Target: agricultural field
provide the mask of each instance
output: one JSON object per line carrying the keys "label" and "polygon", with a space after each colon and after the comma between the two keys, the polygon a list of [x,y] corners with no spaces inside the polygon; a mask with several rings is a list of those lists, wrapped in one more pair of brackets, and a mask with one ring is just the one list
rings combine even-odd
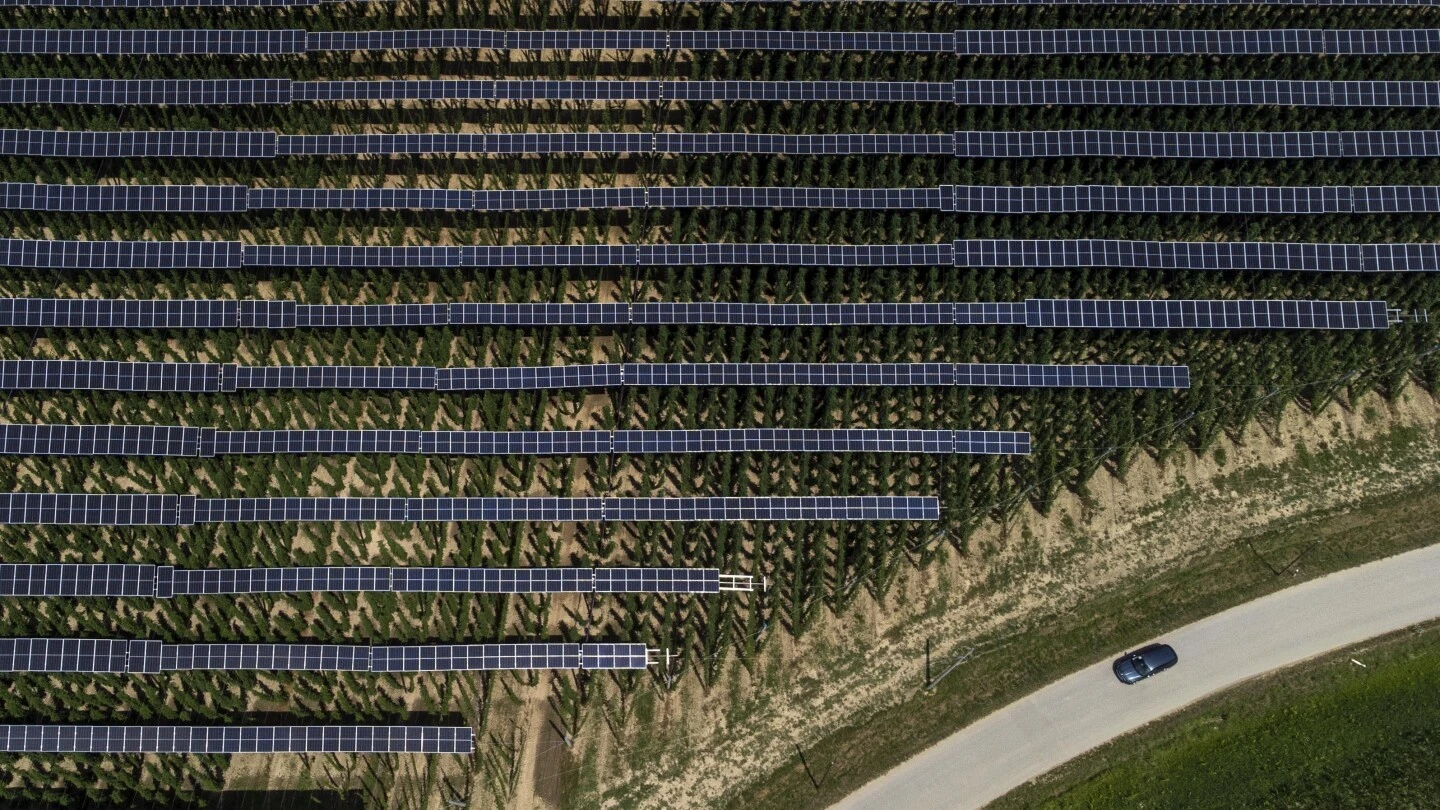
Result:
{"label": "agricultural field", "polygon": [[[1102,472],[1122,476],[1139,460],[1211,452],[1218,440],[1298,403],[1305,412],[1438,381],[1437,323],[1404,323],[1380,332],[1046,330],[979,326],[802,328],[687,326],[180,331],[0,331],[0,357],[324,365],[540,366],[605,362],[987,362],[1188,364],[1193,386],[1184,391],[923,388],[640,388],[457,394],[301,391],[145,395],[60,391],[7,393],[0,421],[264,428],[559,430],[629,428],[963,428],[1031,431],[1031,456],[763,453],[587,457],[262,456],[202,459],[0,458],[0,491],[186,493],[207,497],[282,495],[939,495],[941,523],[233,524],[181,527],[0,527],[0,559],[9,562],[141,562],[191,568],[310,565],[547,566],[697,566],[767,578],[768,591],[714,596],[508,596],[353,594],[0,601],[0,635],[372,644],[591,639],[642,642],[676,656],[650,672],[372,673],[187,672],[138,677],[14,674],[0,697],[8,723],[440,723],[476,729],[474,757],[316,755],[273,758],[0,755],[0,801],[17,804],[198,806],[237,790],[270,806],[426,807],[641,804],[641,790],[615,787],[642,741],[695,735],[736,701],[727,672],[756,670],[764,656],[804,646],[824,618],[887,595],[900,574],[970,550],[975,532],[1049,507]],[[278,298],[310,303],[697,301],[849,302],[1020,301],[1030,297],[1383,299],[1404,310],[1435,308],[1440,281],[1430,274],[1207,273],[1151,270],[713,267],[640,268],[109,270],[0,269],[0,296],[142,298]],[[828,244],[941,243],[960,238],[1083,238],[1345,242],[1440,242],[1440,218],[1430,214],[1304,215],[1118,214],[962,215],[932,211],[638,209],[518,213],[266,211],[231,214],[86,214],[4,210],[4,236],[53,239],[241,240],[249,243],[399,245],[757,242]],[[931,187],[947,184],[1440,185],[1436,159],[1198,161],[1102,158],[959,160],[944,156],[719,155],[81,159],[0,156],[1,181],[489,189],[679,185]],[[561,132],[948,133],[960,130],[1122,129],[1251,131],[1433,128],[1429,109],[973,107],[899,103],[505,102],[308,103],[243,107],[0,106],[0,128],[270,130],[289,135],[376,132]],[[396,51],[263,57],[0,56],[0,76],[118,78],[598,78],[946,81],[957,78],[1133,78],[1440,79],[1437,56],[1080,56],[959,58],[944,54]],[[1117,25],[1115,8],[976,8],[916,3],[674,4],[615,2],[392,2],[286,9],[1,9],[7,27],[402,29],[763,29],[949,32],[964,28],[1085,28]],[[1124,8],[1123,25],[1141,28],[1440,28],[1440,10],[1271,7]]]}

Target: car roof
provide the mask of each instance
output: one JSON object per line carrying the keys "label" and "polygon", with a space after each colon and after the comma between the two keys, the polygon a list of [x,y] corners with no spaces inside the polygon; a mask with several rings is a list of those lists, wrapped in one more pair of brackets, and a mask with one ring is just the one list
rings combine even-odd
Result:
{"label": "car roof", "polygon": [[1174,663],[1178,658],[1172,647],[1165,644],[1152,644],[1137,650],[1136,653],[1141,656],[1149,666],[1154,667]]}

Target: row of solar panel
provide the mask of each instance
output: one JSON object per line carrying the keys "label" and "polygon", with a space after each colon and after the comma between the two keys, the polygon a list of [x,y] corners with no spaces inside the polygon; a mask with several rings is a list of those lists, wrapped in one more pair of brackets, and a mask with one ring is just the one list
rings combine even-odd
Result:
{"label": "row of solar panel", "polygon": [[941,210],[949,212],[1015,214],[1071,212],[1296,214],[1440,212],[1440,186],[1140,186],[1118,185],[1034,186],[943,186],[932,188],[738,187],[629,187],[472,191],[445,189],[374,188],[370,189],[278,188],[251,189],[243,186],[160,185],[84,185],[0,183],[0,209],[59,212],[143,212],[228,213],[265,209],[516,211],[704,207]]}
{"label": "row of solar panel", "polygon": [[[984,302],[968,303],[777,304],[728,302],[367,304],[355,305],[305,304],[276,300],[178,299],[168,300],[0,298],[0,327],[49,328],[221,329],[226,328],[363,328],[486,325],[515,326],[591,325],[612,326],[653,325],[833,326],[986,325],[1079,328],[1384,329],[1390,326],[1389,308],[1385,301],[1097,299],[1029,299],[1021,303]],[[1076,317],[1058,317],[1056,312],[1077,313]],[[1105,313],[1100,321],[1088,313]]]}
{"label": "row of solar panel", "polygon": [[786,187],[631,187],[473,191],[444,189],[360,188],[340,189],[310,188],[248,188],[243,186],[131,185],[77,185],[14,183],[0,183],[0,208],[43,211],[101,212],[113,211],[226,213],[268,209],[516,211],[695,207],[911,209],[953,209],[954,193],[944,188],[861,189]]}
{"label": "row of solar panel", "polygon": [[143,640],[28,638],[0,638],[0,672],[148,674],[196,670],[243,670],[398,672],[555,669],[611,670],[616,669],[646,669],[650,660],[644,643],[517,643],[368,646],[358,645],[241,643],[189,643],[173,644]]}
{"label": "row of solar panel", "polygon": [[1216,270],[1350,272],[1429,272],[1440,268],[1440,243],[1393,243],[1175,242],[1097,239],[973,239],[942,243],[883,245],[730,244],[606,245],[415,246],[245,245],[239,242],[173,241],[67,241],[0,238],[0,266],[65,269],[237,269],[247,266],[361,268],[630,266],[795,265],[816,267],[907,266],[1004,267],[1099,267]]}
{"label": "row of solar panel", "polygon": [[293,82],[287,79],[176,79],[148,80],[23,78],[0,80],[0,104],[163,105],[268,105],[307,101],[464,100],[693,101],[864,101],[953,102],[956,88],[951,82],[669,81],[559,80],[357,80]]}
{"label": "row of solar panel", "polygon": [[287,79],[145,80],[24,78],[0,80],[0,104],[163,105],[269,105],[305,101],[483,100],[669,101],[782,101],[941,102],[972,106],[1178,106],[1433,107],[1440,106],[1440,81],[1313,81],[1254,79],[1235,80],[967,79],[952,82],[826,81],[405,80],[291,82]]}
{"label": "row of solar panel", "polygon": [[141,597],[170,598],[176,596],[316,592],[375,592],[504,594],[541,593],[679,593],[712,594],[721,592],[719,570],[702,568],[496,568],[366,567],[346,566],[188,570],[165,566],[133,564],[22,564],[0,563],[0,597]]}
{"label": "row of solar panel", "polygon": [[[530,30],[444,29],[308,32],[298,29],[17,29],[0,30],[0,53],[29,54],[166,55],[197,54],[258,55],[299,54],[309,52],[444,49],[551,50],[633,49],[690,51],[743,50],[903,52],[955,52],[957,40],[955,34],[895,32],[828,32],[768,30],[663,31],[651,30]],[[1415,53],[1431,40],[1425,29],[1366,32],[1304,32],[1333,34],[1326,42],[1344,42],[1366,33],[1370,47],[1404,47]],[[1010,32],[989,32],[998,38]]]}
{"label": "row of solar panel", "polygon": [[871,429],[801,429],[767,428],[687,430],[509,431],[336,430],[219,430],[201,427],[116,425],[0,424],[0,454],[16,455],[213,457],[218,455],[399,453],[437,455],[558,455],[757,452],[869,452],[929,454],[1029,454],[1031,445],[1029,433],[1006,431]]}
{"label": "row of solar panel", "polygon": [[1244,132],[1187,132],[1096,130],[1020,131],[963,131],[952,134],[790,135],[723,133],[603,133],[283,135],[265,131],[75,131],[0,129],[0,155],[109,158],[126,157],[271,158],[281,155],[570,154],[930,154],[972,158],[1113,157],[1245,159],[1279,159],[1399,157],[1440,157],[1440,130]]}
{"label": "row of solar panel", "polygon": [[933,497],[906,496],[712,497],[642,498],[478,497],[468,498],[284,497],[266,498],[198,498],[188,495],[30,493],[0,493],[0,524],[31,525],[192,525],[197,523],[298,521],[431,522],[479,521],[496,522],[702,521],[881,520],[939,520],[939,500]]}
{"label": "row of solar panel", "polygon": [[[298,7],[319,5],[323,3],[342,2],[346,0],[0,0],[0,6],[92,8],[163,8],[186,7]],[[956,0],[935,0],[939,2],[953,2]],[[1398,0],[1379,0],[1383,2],[1395,2]]]}
{"label": "row of solar panel", "polygon": [[272,55],[314,52],[441,49],[552,50],[645,50],[690,51],[741,50],[895,52],[929,52],[971,55],[1094,54],[1411,54],[1440,52],[1440,29],[1248,29],[967,29],[952,33],[787,31],[783,30],[531,30],[443,29],[313,32],[294,29],[25,29],[0,30],[0,53],[24,54],[167,55],[195,54]]}
{"label": "row of solar panel", "polygon": [[0,752],[16,753],[241,754],[318,753],[401,753],[470,754],[474,752],[473,729],[466,727],[408,726],[137,726],[11,724],[0,726]]}
{"label": "row of solar panel", "polygon": [[540,390],[634,386],[945,386],[1071,388],[1189,388],[1187,366],[1111,364],[1076,365],[951,363],[790,363],[608,364],[532,367],[439,368],[422,366],[371,367],[337,366],[246,367],[220,364],[70,360],[0,360],[0,390],[98,390],[128,392],[181,392],[204,393],[281,389],[473,391]]}

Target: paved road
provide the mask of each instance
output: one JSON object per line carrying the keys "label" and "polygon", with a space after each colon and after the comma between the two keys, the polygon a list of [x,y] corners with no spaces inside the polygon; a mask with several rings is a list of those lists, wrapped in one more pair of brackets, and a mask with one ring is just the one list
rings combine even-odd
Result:
{"label": "paved road", "polygon": [[1343,571],[1283,590],[1167,633],[1161,639],[1176,648],[1180,661],[1174,669],[1130,687],[1119,684],[1110,671],[1110,657],[1050,685],[972,724],[864,787],[835,806],[847,810],[961,810],[982,807],[1016,787],[1097,746],[1219,690],[1274,669],[1440,616],[1440,544]]}

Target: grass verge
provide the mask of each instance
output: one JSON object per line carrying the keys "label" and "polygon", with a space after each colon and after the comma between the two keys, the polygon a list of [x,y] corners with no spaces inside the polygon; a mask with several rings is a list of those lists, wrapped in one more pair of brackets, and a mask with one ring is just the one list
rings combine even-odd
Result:
{"label": "grass verge", "polygon": [[1099,595],[1068,614],[1048,617],[1018,636],[961,666],[932,692],[918,691],[911,699],[828,736],[763,781],[740,792],[727,805],[733,808],[822,808],[964,726],[1070,672],[1178,626],[1302,581],[1440,541],[1440,526],[1432,517],[1440,512],[1440,483],[1428,482],[1408,489],[1367,500],[1347,508],[1274,523],[1267,530],[1230,542],[1176,570]]}
{"label": "grass verge", "polygon": [[991,804],[991,810],[1141,806],[1184,808],[1361,808],[1430,806],[1440,792],[1440,622],[1432,622],[1320,657],[1226,691],[1092,751]]}

